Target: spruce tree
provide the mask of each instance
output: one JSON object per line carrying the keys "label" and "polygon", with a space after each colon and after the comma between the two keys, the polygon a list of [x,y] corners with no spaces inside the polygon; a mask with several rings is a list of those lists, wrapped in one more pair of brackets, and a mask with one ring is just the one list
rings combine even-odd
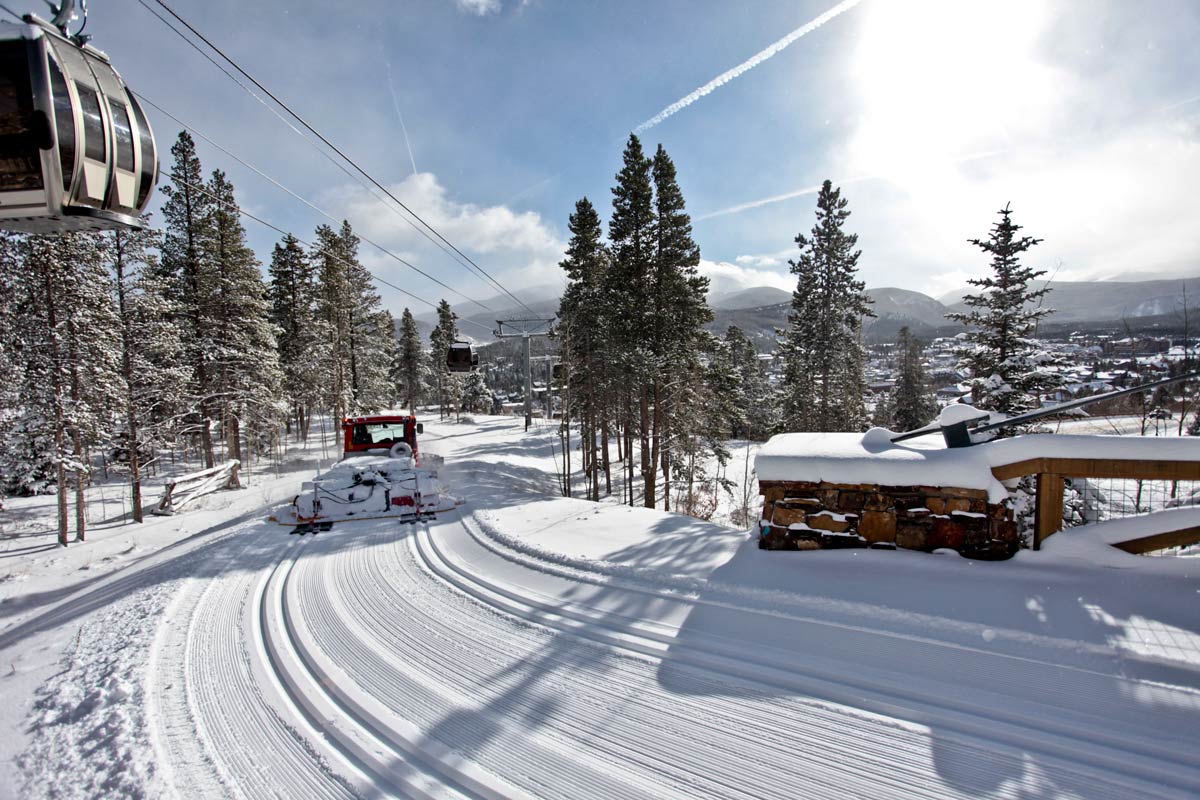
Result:
{"label": "spruce tree", "polygon": [[19,329],[17,314],[19,264],[17,256],[17,236],[0,231],[0,375],[13,376],[8,380],[0,381],[0,499],[9,491],[11,476],[8,445],[17,439],[12,430],[18,418],[21,406],[18,376],[21,369]]}
{"label": "spruce tree", "polygon": [[212,301],[208,315],[211,345],[210,396],[221,423],[229,456],[246,464],[242,446],[242,428],[247,426],[246,439],[262,449],[270,441],[285,411],[280,402],[281,379],[275,330],[270,321],[265,287],[256,257],[247,245],[233,186],[222,171],[213,172],[207,188],[214,201],[209,213],[210,234],[207,261],[211,269]]}
{"label": "spruce tree", "polygon": [[185,360],[190,369],[188,384],[189,420],[200,433],[202,456],[206,468],[215,465],[211,423],[216,414],[209,390],[213,380],[211,362],[214,347],[210,316],[213,300],[213,282],[211,266],[205,259],[211,251],[211,213],[213,202],[204,185],[203,172],[194,141],[188,133],[182,131],[171,149],[173,163],[168,175],[170,182],[161,189],[166,199],[162,211],[165,225],[160,260],[160,270],[167,298],[180,315],[176,322],[183,331],[186,344]]}
{"label": "spruce tree", "polygon": [[420,334],[413,316],[409,309],[405,308],[401,317],[399,340],[397,344],[397,364],[395,381],[404,405],[409,408],[410,414],[415,414],[422,397],[422,388],[429,373],[428,357],[423,349]]}
{"label": "spruce tree", "polygon": [[863,282],[855,278],[860,251],[855,249],[858,236],[842,230],[849,215],[847,200],[826,179],[818,196],[815,224],[809,237],[799,233],[794,239],[801,252],[797,259],[789,262],[797,281],[788,318],[789,325],[779,344],[785,367],[781,398],[782,426],[789,431],[859,431],[867,421],[864,403],[866,353],[861,341],[862,318],[873,315]]}
{"label": "spruce tree", "polygon": [[344,221],[337,232],[325,224],[317,229],[317,242],[313,257],[318,266],[320,279],[320,315],[329,337],[329,344],[325,383],[328,403],[337,417],[344,417],[352,408],[356,413],[376,411],[386,406],[390,398],[389,376],[393,353],[394,328],[389,315],[385,312],[369,271],[359,262],[357,253],[359,241],[348,222]]}
{"label": "spruce tree", "polygon": [[448,370],[447,357],[451,344],[458,340],[457,316],[452,310],[447,300],[441,299],[437,308],[438,321],[431,333],[431,352],[439,410],[439,417],[444,417],[448,407],[452,409],[456,406],[460,388],[460,381]]}
{"label": "spruce tree", "polygon": [[947,318],[966,324],[969,347],[960,353],[962,364],[971,370],[974,403],[978,407],[1008,415],[1017,414],[1040,406],[1040,393],[1053,387],[1054,377],[1038,369],[1050,360],[1032,338],[1038,321],[1053,310],[1040,304],[1050,288],[1035,289],[1030,284],[1046,272],[1021,265],[1020,256],[1042,240],[1027,236],[1016,236],[1023,227],[1012,223],[1010,209],[1007,204],[999,213],[1000,221],[994,224],[987,240],[973,239],[969,242],[991,256],[992,275],[968,281],[983,291],[963,298],[970,311],[947,314]]}
{"label": "spruce tree", "polygon": [[890,424],[898,431],[914,430],[929,423],[937,415],[938,409],[936,402],[929,391],[922,363],[923,347],[921,342],[911,335],[908,326],[900,328],[897,345],[898,353],[898,379],[892,394],[892,410]]}
{"label": "spruce tree", "polygon": [[[602,241],[601,219],[587,197],[578,200],[567,225],[571,233],[565,259],[559,263],[569,279],[560,304],[558,326],[562,343],[561,353],[567,376],[566,393],[577,410],[582,446],[582,466],[587,497],[592,500],[600,500],[599,474],[607,469],[607,461],[596,454],[607,452],[609,371],[611,322],[606,314],[609,310],[604,291],[605,274],[609,266],[609,253]],[[612,481],[606,472],[606,485]]]}
{"label": "spruce tree", "polygon": [[45,491],[54,485],[58,495],[59,544],[68,543],[68,491],[74,491],[76,541],[86,538],[85,488],[91,469],[91,452],[109,438],[115,410],[121,406],[122,391],[119,370],[120,331],[106,272],[105,240],[95,233],[23,237],[18,246],[18,268],[13,281],[22,390],[19,411],[9,427],[11,438],[3,449],[6,465],[2,470],[23,491]]}
{"label": "spruce tree", "polygon": [[656,494],[656,470],[663,465],[664,508],[669,508],[670,490],[670,448],[680,441],[697,435],[693,429],[673,418],[680,409],[672,388],[687,365],[696,361],[702,349],[713,341],[703,328],[714,317],[706,301],[708,279],[698,274],[700,252],[692,237],[690,220],[677,179],[675,166],[663,147],[659,144],[652,165],[652,176],[654,187],[655,235],[650,307],[652,319],[648,349],[650,356],[651,376],[642,393],[642,408],[650,407],[649,430],[643,424],[643,452],[650,451],[643,469],[646,507],[654,507]]}
{"label": "spruce tree", "polygon": [[307,440],[312,414],[322,400],[321,384],[328,345],[327,329],[319,314],[318,302],[319,291],[316,279],[316,268],[294,236],[288,234],[274,247],[269,271],[270,279],[268,294],[271,308],[270,317],[277,330],[283,393],[291,407],[290,419],[294,419],[301,438]]}
{"label": "spruce tree", "polygon": [[186,400],[184,391],[190,372],[183,360],[183,343],[174,321],[178,316],[156,267],[157,260],[153,252],[160,244],[161,237],[144,218],[145,227],[139,231],[114,230],[109,249],[120,329],[121,366],[124,394],[124,432],[114,451],[122,454],[129,470],[133,520],[142,522],[141,493],[142,455],[152,453],[156,447],[174,443],[178,430],[177,422],[184,411]]}
{"label": "spruce tree", "polygon": [[736,404],[730,423],[731,434],[736,437],[759,441],[765,439],[777,426],[777,415],[774,397],[766,370],[753,343],[738,326],[729,326],[724,339],[737,378],[735,389]]}
{"label": "spruce tree", "polygon": [[[653,329],[650,306],[646,301],[652,291],[652,274],[654,267],[656,223],[651,175],[652,161],[646,157],[637,135],[630,134],[623,156],[623,164],[612,190],[613,206],[608,235],[612,256],[611,267],[605,272],[605,296],[608,302],[607,316],[610,321],[611,349],[616,380],[615,414],[620,422],[625,473],[626,500],[634,505],[634,460],[632,454],[634,435],[639,438],[643,476],[652,467],[650,463],[648,399],[643,396],[643,388],[653,376],[653,366],[647,342],[647,332]],[[655,498],[651,496],[644,501],[652,504]]]}

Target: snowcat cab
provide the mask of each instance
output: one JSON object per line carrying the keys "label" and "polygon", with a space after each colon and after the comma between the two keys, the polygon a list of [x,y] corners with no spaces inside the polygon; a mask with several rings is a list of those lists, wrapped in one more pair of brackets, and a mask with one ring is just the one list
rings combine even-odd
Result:
{"label": "snowcat cab", "polygon": [[344,438],[344,457],[348,458],[355,455],[378,454],[389,453],[396,444],[401,443],[407,444],[414,459],[418,458],[417,434],[423,432],[423,425],[417,422],[415,416],[397,415],[393,416],[373,416],[346,418],[342,423]]}

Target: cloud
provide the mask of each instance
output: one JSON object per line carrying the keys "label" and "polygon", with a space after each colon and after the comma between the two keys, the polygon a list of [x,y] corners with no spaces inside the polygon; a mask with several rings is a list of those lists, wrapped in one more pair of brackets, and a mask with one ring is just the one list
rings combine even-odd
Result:
{"label": "cloud", "polygon": [[[389,191],[508,289],[518,294],[521,288],[561,282],[561,271],[557,266],[567,248],[564,239],[534,211],[517,212],[504,205],[484,205],[453,200],[434,174],[422,171],[388,187]],[[402,221],[408,214],[394,212],[359,186],[344,186],[325,192],[320,201],[333,215],[347,218],[356,230],[471,298],[483,301],[500,293],[500,289],[470,271],[414,227]],[[414,287],[416,293],[436,299],[446,294],[445,288],[433,284],[379,251],[366,245],[360,250],[364,263],[384,279]]]}
{"label": "cloud", "polygon": [[[1000,207],[1011,201],[1015,221],[1044,242],[1026,253],[1022,263],[1057,273],[1060,280],[1200,273],[1200,193],[1200,128],[1190,114],[1195,107],[1194,86],[1163,72],[1161,56],[1143,44],[1163,36],[1162,23],[1119,3],[1101,7],[1084,21],[1052,5],[1029,0],[993,5],[941,0],[900,4],[878,3],[865,6],[853,66],[858,103],[851,133],[831,158],[830,174],[870,176],[851,191],[848,229],[859,234],[861,276],[869,286],[901,285],[935,295],[964,286],[967,278],[988,274],[989,258],[965,240],[986,237]],[[710,214],[733,213],[788,198],[779,195]]]}
{"label": "cloud", "polygon": [[[720,261],[711,261],[702,259],[697,271],[710,280],[709,292],[714,295],[726,294],[754,287],[769,286],[788,291],[795,289],[795,279],[786,270],[782,272],[770,269],[763,269]],[[739,256],[738,261],[761,258],[753,256]]]}
{"label": "cloud", "polygon": [[478,16],[484,16],[497,13],[501,10],[501,5],[500,0],[455,0],[455,4],[460,11]]}
{"label": "cloud", "polygon": [[635,132],[640,133],[656,125],[710,93],[774,56],[802,37],[818,28],[835,17],[859,4],[862,0],[845,0],[819,16],[770,45],[742,63],[723,73],[664,109],[653,117],[637,126]]}

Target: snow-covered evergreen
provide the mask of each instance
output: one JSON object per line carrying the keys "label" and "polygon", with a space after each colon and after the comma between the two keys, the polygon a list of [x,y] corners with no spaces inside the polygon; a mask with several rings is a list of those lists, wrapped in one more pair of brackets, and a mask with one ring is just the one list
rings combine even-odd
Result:
{"label": "snow-covered evergreen", "polygon": [[974,405],[1010,416],[1039,407],[1042,393],[1055,387],[1056,378],[1040,368],[1054,361],[1033,337],[1038,321],[1054,310],[1042,304],[1049,287],[1036,288],[1031,284],[1046,272],[1020,264],[1020,256],[1042,240],[1027,236],[1016,236],[1023,227],[1013,223],[1008,205],[999,211],[1000,221],[994,224],[987,240],[973,239],[969,242],[991,256],[992,275],[967,281],[982,291],[963,298],[970,311],[949,313],[947,318],[967,324],[968,348],[961,352],[962,364],[971,370]]}
{"label": "snow-covered evergreen", "polygon": [[447,363],[448,354],[451,344],[458,340],[457,316],[452,310],[447,300],[441,299],[437,308],[437,322],[431,333],[431,358],[433,363],[432,388],[438,403],[440,417],[458,408],[461,398],[463,381],[460,376],[449,371]]}
{"label": "snow-covered evergreen", "polygon": [[321,391],[323,368],[328,362],[327,351],[329,344],[327,324],[319,312],[319,291],[313,261],[309,259],[296,237],[289,234],[274,246],[269,270],[270,282],[268,289],[271,322],[277,327],[283,393],[290,406],[289,427],[293,419],[301,437],[307,438],[312,416],[323,399]]}
{"label": "snow-covered evergreen", "polygon": [[430,379],[431,371],[428,354],[424,351],[416,322],[410,310],[405,308],[401,317],[399,336],[396,345],[391,381],[401,406],[406,407],[414,414],[424,396],[424,388]]}
{"label": "snow-covered evergreen", "polygon": [[860,250],[856,250],[857,235],[842,230],[850,213],[847,200],[826,179],[818,195],[815,224],[808,238],[802,232],[794,238],[801,255],[789,262],[792,273],[798,277],[787,328],[779,341],[784,368],[781,402],[782,428],[791,431],[855,431],[865,426],[865,351],[861,340],[862,318],[873,315],[863,281],[856,278]]}

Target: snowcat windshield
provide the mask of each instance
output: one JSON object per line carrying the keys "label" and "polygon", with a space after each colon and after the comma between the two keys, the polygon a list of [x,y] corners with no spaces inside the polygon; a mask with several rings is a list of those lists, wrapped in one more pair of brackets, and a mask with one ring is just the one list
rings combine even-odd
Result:
{"label": "snowcat windshield", "polygon": [[352,434],[352,442],[356,445],[388,445],[403,441],[412,445],[413,443],[406,435],[404,422],[394,422],[370,423],[359,423],[353,425]]}

